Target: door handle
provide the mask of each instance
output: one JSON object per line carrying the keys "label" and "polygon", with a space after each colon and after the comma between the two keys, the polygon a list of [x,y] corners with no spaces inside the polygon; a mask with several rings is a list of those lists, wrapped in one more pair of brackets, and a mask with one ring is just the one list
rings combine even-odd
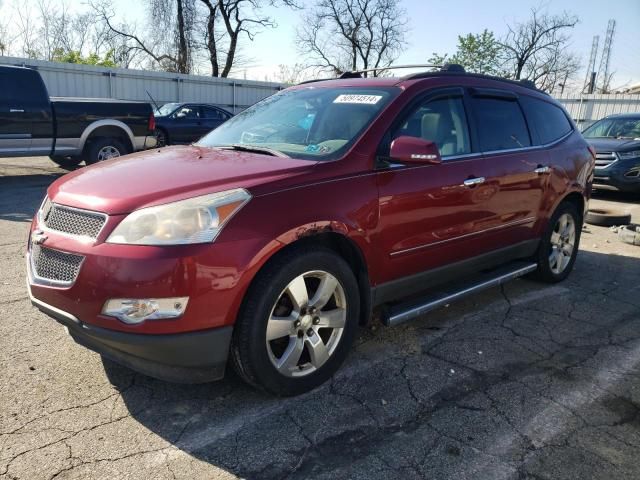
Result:
{"label": "door handle", "polygon": [[533,171],[537,174],[546,174],[551,172],[551,168],[548,166],[544,166],[540,165]]}
{"label": "door handle", "polygon": [[467,187],[473,187],[473,186],[481,184],[485,182],[485,178],[483,177],[473,177],[475,178],[470,178],[464,181],[462,186]]}
{"label": "door handle", "polygon": [[24,109],[17,109],[11,108],[10,111],[10,113],[24,113]]}

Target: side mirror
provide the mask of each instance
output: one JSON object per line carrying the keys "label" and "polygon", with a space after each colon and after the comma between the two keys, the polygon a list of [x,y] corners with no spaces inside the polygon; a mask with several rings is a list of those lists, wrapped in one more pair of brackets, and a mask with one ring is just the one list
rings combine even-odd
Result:
{"label": "side mirror", "polygon": [[413,164],[440,164],[442,161],[437,145],[433,142],[419,138],[407,136],[400,136],[393,141],[390,148],[390,157],[402,163]]}
{"label": "side mirror", "polygon": [[182,112],[180,112],[176,114],[176,118],[181,119],[186,117],[186,113]]}

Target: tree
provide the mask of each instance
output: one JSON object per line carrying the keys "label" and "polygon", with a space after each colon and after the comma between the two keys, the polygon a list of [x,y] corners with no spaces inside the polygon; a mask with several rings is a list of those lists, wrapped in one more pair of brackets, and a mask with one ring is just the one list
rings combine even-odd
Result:
{"label": "tree", "polygon": [[77,51],[64,51],[63,49],[59,49],[54,52],[52,59],[54,61],[68,63],[109,67],[117,67],[116,63],[114,59],[114,55],[113,51],[109,51],[104,57],[100,57],[97,53],[93,53],[86,57],[82,56],[81,52]]}
{"label": "tree", "polygon": [[321,71],[328,71],[337,74],[352,70],[361,70],[390,66],[399,56],[404,45],[407,21],[406,13],[400,6],[399,0],[321,0],[304,16],[303,25],[297,32],[299,51],[308,58],[308,67]]}
{"label": "tree", "polygon": [[[273,19],[260,14],[261,3],[256,0],[199,0],[206,6],[208,13],[205,38],[212,70],[212,76],[227,77],[235,63],[238,43],[243,33],[252,41],[256,32],[262,27],[272,27],[276,25]],[[224,29],[220,34],[218,31],[218,26],[221,20]]]}
{"label": "tree", "polygon": [[452,56],[434,54],[429,60],[429,64],[442,65],[448,62],[462,65],[466,71],[482,74],[495,75],[504,75],[502,67],[503,60],[503,48],[495,37],[493,32],[486,29],[481,33],[463,35],[458,36],[457,51]]}
{"label": "tree", "polygon": [[[152,39],[147,39],[136,33],[135,28],[127,24],[116,25],[114,21],[115,14],[111,5],[108,1],[99,3],[91,3],[92,7],[110,31],[126,40],[130,50],[142,52],[150,57],[165,70],[180,73],[189,73],[192,66],[192,43],[191,39],[193,31],[195,15],[195,0],[149,0],[148,6],[152,20],[154,34]],[[171,31],[171,35],[166,34]]]}
{"label": "tree", "polygon": [[579,61],[575,55],[568,51],[571,30],[578,22],[578,18],[566,12],[559,15],[551,15],[532,8],[532,15],[529,20],[508,27],[508,33],[500,43],[504,50],[505,57],[504,66],[510,78],[531,80],[540,88],[550,92],[576,74],[580,67]]}

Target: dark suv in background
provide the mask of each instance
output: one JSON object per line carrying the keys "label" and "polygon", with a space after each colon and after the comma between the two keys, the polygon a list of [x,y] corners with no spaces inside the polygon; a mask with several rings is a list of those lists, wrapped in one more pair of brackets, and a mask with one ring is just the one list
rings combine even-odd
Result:
{"label": "dark suv in background", "polygon": [[193,145],[165,148],[105,162],[55,180],[33,222],[27,255],[29,293],[35,305],[65,325],[75,341],[140,372],[175,382],[201,382],[222,378],[228,355],[243,380],[281,396],[302,393],[326,381],[343,362],[356,336],[358,324],[369,321],[373,308],[380,307],[384,323],[393,327],[468,294],[529,273],[546,282],[559,282],[569,275],[577,255],[583,218],[591,190],[594,154],[561,106],[551,97],[526,84],[466,73],[457,65],[398,78],[361,78],[353,72],[340,79],[302,84],[277,93],[231,119]]}
{"label": "dark suv in background", "polygon": [[628,113],[608,116],[594,123],[584,131],[583,135],[596,151],[596,159],[594,183],[594,187],[602,189],[640,193],[640,113]]}

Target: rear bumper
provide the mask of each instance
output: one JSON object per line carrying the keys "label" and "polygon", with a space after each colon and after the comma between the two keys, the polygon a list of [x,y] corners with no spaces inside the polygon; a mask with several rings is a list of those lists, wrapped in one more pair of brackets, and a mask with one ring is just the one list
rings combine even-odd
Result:
{"label": "rear bumper", "polygon": [[202,331],[177,334],[162,334],[158,335],[127,333],[103,328],[84,323],[71,314],[35,298],[28,287],[32,304],[67,328],[70,335],[76,342],[120,364],[144,374],[166,381],[180,383],[202,383],[221,379],[224,374],[233,328],[229,326]]}

